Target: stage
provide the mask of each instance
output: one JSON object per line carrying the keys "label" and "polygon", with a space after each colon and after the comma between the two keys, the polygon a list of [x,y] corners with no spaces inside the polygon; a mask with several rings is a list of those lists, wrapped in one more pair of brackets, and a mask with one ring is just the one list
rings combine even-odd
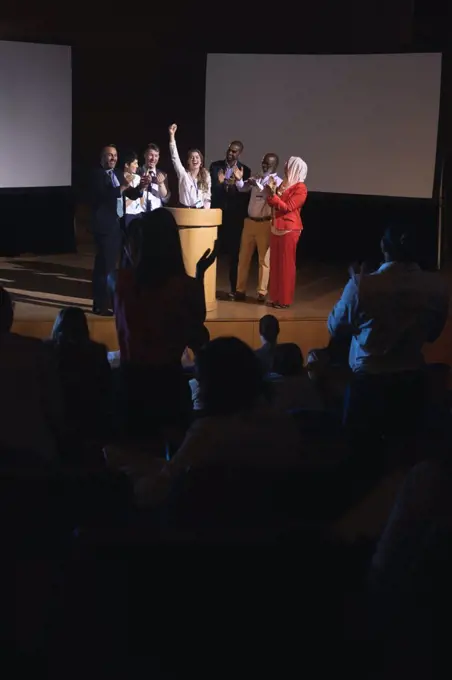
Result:
{"label": "stage", "polygon": [[[93,252],[89,245],[81,246],[77,254],[38,256],[24,256],[16,258],[0,258],[0,283],[11,292],[15,301],[15,313],[14,332],[41,338],[49,337],[56,316],[61,306],[78,305],[87,312],[92,339],[105,343],[110,350],[118,349],[114,319],[98,317],[91,314],[91,274],[93,262]],[[324,264],[317,262],[300,262],[297,276],[297,287],[294,306],[287,310],[276,310],[257,303],[253,288],[257,279],[257,268],[255,264],[250,274],[249,297],[247,303],[227,301],[227,266],[221,259],[218,264],[217,286],[219,299],[217,309],[207,315],[207,324],[212,338],[228,335],[237,336],[253,347],[259,346],[259,320],[264,314],[273,313],[279,319],[281,329],[280,342],[295,341],[301,348],[305,357],[309,349],[324,346],[328,340],[326,324],[327,316],[348,278],[346,267],[341,265]],[[452,319],[450,318],[442,336],[433,346],[426,348],[427,361],[439,361],[452,364]]]}

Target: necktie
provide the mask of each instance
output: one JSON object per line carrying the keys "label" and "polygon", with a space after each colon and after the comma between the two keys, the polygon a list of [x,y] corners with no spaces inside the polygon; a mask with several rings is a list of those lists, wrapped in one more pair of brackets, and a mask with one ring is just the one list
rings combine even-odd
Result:
{"label": "necktie", "polygon": [[150,178],[150,183],[147,189],[146,211],[152,211],[152,185],[157,183],[156,182],[156,176],[154,172],[150,170],[149,174]]}

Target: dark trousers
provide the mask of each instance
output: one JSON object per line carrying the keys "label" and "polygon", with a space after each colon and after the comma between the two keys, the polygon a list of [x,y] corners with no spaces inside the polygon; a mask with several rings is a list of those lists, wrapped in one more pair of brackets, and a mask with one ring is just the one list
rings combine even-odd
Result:
{"label": "dark trousers", "polygon": [[115,402],[114,415],[115,425],[121,434],[129,436],[142,437],[155,434],[166,427],[177,426],[187,430],[190,421],[192,408],[191,393],[187,377],[184,373],[180,364],[167,366],[152,366],[123,362],[116,373],[115,380]]}
{"label": "dark trousers", "polygon": [[135,219],[139,219],[146,213],[141,213],[137,215],[126,214],[125,214],[122,222],[121,235],[122,242],[121,249],[121,268],[130,268],[132,265],[129,256],[126,252],[126,247],[128,246],[130,238],[130,225]]}
{"label": "dark trousers", "polygon": [[108,288],[107,280],[109,275],[116,270],[121,244],[121,234],[119,222],[107,233],[101,233],[94,231],[94,239],[96,248],[96,252],[92,277],[93,308],[105,311],[111,307],[111,297]]}
{"label": "dark trousers", "polygon": [[221,227],[219,236],[220,240],[220,247],[222,252],[227,255],[229,266],[229,279],[231,292],[236,293],[239,254],[244,221],[243,213],[238,211],[233,211],[225,210],[223,213],[223,223]]}
{"label": "dark trousers", "polygon": [[412,437],[421,431],[425,421],[426,376],[423,370],[386,374],[373,375],[369,374],[354,374],[347,389],[344,402],[344,424],[353,431],[358,431],[364,434],[380,436]]}

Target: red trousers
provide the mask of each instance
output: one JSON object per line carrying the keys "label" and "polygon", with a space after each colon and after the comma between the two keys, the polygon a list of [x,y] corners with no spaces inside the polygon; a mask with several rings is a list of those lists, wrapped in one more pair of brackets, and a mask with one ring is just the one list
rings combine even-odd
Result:
{"label": "red trousers", "polygon": [[279,237],[272,232],[270,242],[270,284],[269,289],[271,301],[283,305],[288,305],[292,304],[295,291],[296,269],[296,253],[297,245],[300,235],[300,231],[292,231]]}

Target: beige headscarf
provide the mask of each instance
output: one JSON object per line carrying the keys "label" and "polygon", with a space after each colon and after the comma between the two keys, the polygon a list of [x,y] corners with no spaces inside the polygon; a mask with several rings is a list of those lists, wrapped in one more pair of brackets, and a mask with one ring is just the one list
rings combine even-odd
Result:
{"label": "beige headscarf", "polygon": [[287,187],[291,186],[297,183],[305,181],[307,175],[308,167],[306,163],[299,157],[291,156],[287,163]]}

